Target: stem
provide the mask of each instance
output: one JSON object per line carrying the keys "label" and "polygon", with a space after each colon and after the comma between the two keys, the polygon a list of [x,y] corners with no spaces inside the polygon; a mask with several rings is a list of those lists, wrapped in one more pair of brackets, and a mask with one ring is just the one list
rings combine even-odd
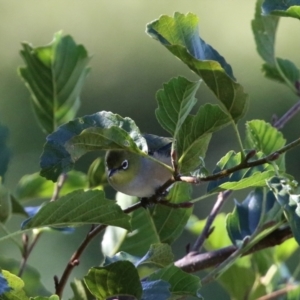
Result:
{"label": "stem", "polygon": [[23,255],[19,270],[18,275],[20,277],[22,277],[24,271],[27,263],[27,261],[32,251],[40,237],[42,232],[40,230],[34,237],[32,242],[29,247],[28,244],[28,236],[26,235],[24,235],[24,241],[23,246],[24,244],[23,251]]}
{"label": "stem", "polygon": [[288,293],[288,292],[300,287],[296,284],[288,284],[288,285],[281,289],[273,292],[267,295],[258,298],[255,300],[274,300],[279,299],[279,297],[284,295]]}
{"label": "stem", "polygon": [[208,237],[211,231],[211,226],[217,215],[220,210],[225,202],[228,198],[231,193],[231,191],[225,191],[219,193],[217,200],[212,209],[208,217],[204,228],[200,235],[197,239],[192,248],[192,251],[199,252],[200,252],[203,245],[205,241]]}
{"label": "stem", "polygon": [[299,101],[293,105],[282,117],[274,122],[273,126],[278,129],[282,129],[288,121],[290,121],[300,110],[300,101]]}
{"label": "stem", "polygon": [[67,178],[67,174],[64,173],[60,175],[54,189],[52,197],[50,201],[51,202],[55,201],[59,198],[59,194]]}
{"label": "stem", "polygon": [[233,128],[235,132],[239,145],[241,151],[242,157],[242,161],[245,157],[245,156],[243,144],[238,130],[237,125],[234,121],[232,121],[233,123]]}
{"label": "stem", "polygon": [[[105,229],[108,226],[104,224],[99,224],[99,225],[95,227],[93,226],[82,242],[78,248],[73,254],[70,259],[60,279],[60,281],[55,275],[55,293],[59,296],[60,300],[62,297],[63,291],[66,284],[71,273],[75,266],[79,265],[79,260],[82,254],[92,239]],[[130,213],[143,206],[142,205],[141,202],[138,202],[123,210],[124,213]]]}

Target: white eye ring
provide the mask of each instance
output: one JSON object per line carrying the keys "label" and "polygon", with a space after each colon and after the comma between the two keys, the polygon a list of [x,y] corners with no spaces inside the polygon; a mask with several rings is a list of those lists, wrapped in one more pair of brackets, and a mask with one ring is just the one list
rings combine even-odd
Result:
{"label": "white eye ring", "polygon": [[121,165],[122,169],[125,170],[127,169],[129,164],[128,165],[128,160],[124,160]]}

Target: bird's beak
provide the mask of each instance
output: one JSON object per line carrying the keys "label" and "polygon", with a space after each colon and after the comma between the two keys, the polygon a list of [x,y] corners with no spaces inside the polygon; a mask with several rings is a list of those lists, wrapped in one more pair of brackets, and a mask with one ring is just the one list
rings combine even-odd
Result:
{"label": "bird's beak", "polygon": [[108,177],[112,177],[114,173],[115,173],[117,169],[113,168],[111,169],[109,169],[108,172]]}

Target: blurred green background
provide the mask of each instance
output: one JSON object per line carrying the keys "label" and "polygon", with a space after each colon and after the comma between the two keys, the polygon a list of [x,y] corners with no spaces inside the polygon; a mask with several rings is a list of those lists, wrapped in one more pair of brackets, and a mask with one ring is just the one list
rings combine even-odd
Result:
{"label": "blurred green background", "polygon": [[[255,1],[192,0],[178,1],[173,0],[155,1],[141,1],[137,0],[115,1],[87,0],[83,1],[61,0],[44,1],[32,0],[23,1],[11,0],[0,0],[0,122],[8,127],[10,131],[9,144],[13,153],[5,184],[13,190],[21,176],[39,171],[39,157],[46,138],[37,125],[30,106],[29,93],[17,74],[17,68],[23,63],[19,53],[22,41],[29,41],[35,46],[45,45],[51,41],[54,33],[62,29],[65,34],[71,34],[76,42],[83,44],[93,57],[90,64],[92,70],[88,77],[81,98],[82,104],[77,116],[95,113],[104,109],[133,118],[142,131],[166,136],[156,120],[154,112],[156,106],[155,93],[161,88],[163,83],[178,75],[186,76],[190,81],[198,78],[158,43],[145,34],[145,25],[163,14],[173,15],[176,10],[182,13],[192,12],[200,18],[200,33],[203,39],[221,53],[231,65],[236,78],[244,87],[250,98],[250,107],[247,115],[239,124],[243,135],[245,120],[264,119],[270,122],[274,114],[280,116],[298,100],[285,86],[264,79],[260,70],[262,62],[257,53],[251,28],[251,21],[254,15]],[[53,275],[60,275],[70,256],[81,240],[88,228],[78,229],[79,234],[67,236],[57,233],[45,234],[33,252],[28,262],[41,272],[42,281],[49,290],[53,291]],[[300,65],[298,30],[296,20],[292,19],[281,19],[276,42],[276,56],[289,59]],[[210,146],[206,161],[207,168],[212,170],[218,159],[231,149],[239,151],[232,128],[228,128],[215,136]],[[99,236],[89,248],[71,277],[81,277],[89,267],[100,263]],[[285,136],[290,142],[299,136],[298,132],[300,116],[296,116],[283,130]],[[296,149],[287,154],[287,171],[299,179],[299,165],[293,162],[298,158]],[[188,234],[173,245],[177,259],[185,253],[185,244],[194,242],[194,237]],[[200,103],[217,101],[203,83],[197,95]],[[10,242],[0,244],[0,253],[18,259],[20,255]],[[199,218],[205,218],[214,198],[197,204],[195,211]],[[209,299],[217,299],[222,290],[214,287],[214,297],[208,295],[212,285],[203,289],[203,295],[207,295]],[[13,218],[10,222],[11,230],[18,230],[21,218]],[[200,195],[203,191],[203,187],[196,187],[194,195]],[[234,196],[241,200],[243,192]],[[69,287],[65,294],[65,298],[70,295]],[[88,168],[82,163],[83,170]]]}

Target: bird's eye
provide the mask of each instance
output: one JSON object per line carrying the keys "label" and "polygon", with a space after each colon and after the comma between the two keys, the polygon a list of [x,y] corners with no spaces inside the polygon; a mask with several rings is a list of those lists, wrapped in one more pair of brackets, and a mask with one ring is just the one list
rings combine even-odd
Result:
{"label": "bird's eye", "polygon": [[123,161],[121,166],[123,170],[126,170],[128,167],[128,160],[125,160]]}

